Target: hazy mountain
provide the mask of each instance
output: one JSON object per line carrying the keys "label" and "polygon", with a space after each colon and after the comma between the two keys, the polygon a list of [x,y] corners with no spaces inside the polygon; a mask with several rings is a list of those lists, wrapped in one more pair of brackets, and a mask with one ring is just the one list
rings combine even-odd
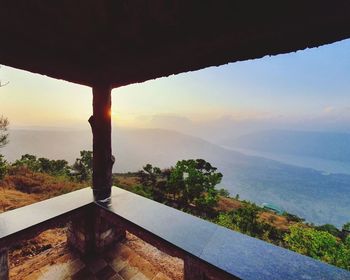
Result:
{"label": "hazy mountain", "polygon": [[322,159],[346,162],[350,162],[350,133],[320,132],[301,131],[279,130],[267,130],[248,134],[232,139],[226,140],[222,143],[227,146],[280,154],[285,154],[314,157]]}
{"label": "hazy mountain", "polygon": [[[113,133],[113,152],[116,157],[115,171],[121,172],[138,170],[148,162],[161,167],[168,167],[175,164],[177,160],[192,158],[203,158],[215,165],[224,175],[222,186],[228,189],[233,195],[239,193],[242,198],[251,200],[257,203],[270,202],[278,205],[288,211],[299,215],[314,223],[332,223],[339,226],[350,220],[350,176],[343,174],[326,174],[312,169],[298,167],[259,157],[248,156],[239,152],[231,151],[197,138],[171,131],[156,129],[141,130],[119,129]],[[87,131],[49,131],[13,130],[11,133],[10,144],[1,151],[9,161],[13,161],[25,153],[29,153],[50,158],[66,159],[72,163],[82,149],[91,149],[91,133]]]}

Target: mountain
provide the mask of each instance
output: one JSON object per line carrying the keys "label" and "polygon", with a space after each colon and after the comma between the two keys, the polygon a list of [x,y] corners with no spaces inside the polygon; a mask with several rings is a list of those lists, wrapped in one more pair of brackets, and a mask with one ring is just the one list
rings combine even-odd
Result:
{"label": "mountain", "polygon": [[[277,205],[314,223],[330,223],[340,226],[350,220],[350,175],[342,174],[326,174],[310,168],[303,168],[260,157],[246,155],[242,153],[226,149],[201,139],[176,132],[158,129],[118,129],[113,134],[113,152],[116,157],[114,172],[123,172],[140,170],[147,162],[160,167],[168,167],[175,164],[179,159],[202,158],[210,162],[225,175],[221,186],[229,190],[232,195],[239,194],[241,198],[253,201],[259,204],[269,202]],[[9,161],[13,161],[23,154],[28,153],[53,159],[65,159],[72,163],[79,155],[79,151],[85,149],[91,149],[91,133],[87,131],[56,131],[12,130],[10,136],[10,144],[1,151]]]}
{"label": "mountain", "polygon": [[230,139],[223,141],[223,144],[230,147],[241,148],[278,154],[284,154],[308,157],[312,157],[329,160],[344,162],[350,162],[350,133],[320,132],[302,131],[280,130],[266,130],[263,131],[247,134],[234,139]]}

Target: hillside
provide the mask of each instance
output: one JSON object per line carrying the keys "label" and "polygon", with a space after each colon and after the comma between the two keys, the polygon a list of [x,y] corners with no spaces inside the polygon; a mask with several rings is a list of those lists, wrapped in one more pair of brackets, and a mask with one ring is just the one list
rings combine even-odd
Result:
{"label": "hillside", "polygon": [[[279,206],[287,211],[298,215],[313,223],[320,224],[330,223],[340,226],[350,220],[350,176],[345,174],[326,174],[312,169],[293,166],[276,161],[228,150],[198,138],[171,131],[156,129],[119,129],[113,133],[113,152],[116,157],[116,163],[113,170],[119,172],[137,171],[148,163],[164,168],[173,165],[180,159],[197,158],[202,158],[208,161],[218,168],[224,175],[221,186],[229,190],[232,195],[239,194],[242,198],[259,203],[269,202]],[[91,149],[91,133],[87,131],[48,131],[12,130],[10,134],[10,144],[1,151],[9,161],[13,161],[23,154],[28,153],[53,159],[66,159],[72,163],[79,155],[79,151],[85,149]]]}

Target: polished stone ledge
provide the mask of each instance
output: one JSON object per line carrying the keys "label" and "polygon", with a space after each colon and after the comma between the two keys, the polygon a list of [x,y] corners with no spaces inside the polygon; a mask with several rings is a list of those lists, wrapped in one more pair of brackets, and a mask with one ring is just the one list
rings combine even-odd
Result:
{"label": "polished stone ledge", "polygon": [[93,197],[91,188],[85,188],[83,189],[66,194],[39,202],[26,206],[12,210],[0,214],[0,240],[27,230],[33,227],[46,223],[63,215],[66,215],[72,212],[78,212],[80,208],[81,208],[93,203]]}
{"label": "polished stone ledge", "polygon": [[281,279],[287,280],[302,279],[350,279],[350,272],[296,253],[291,251],[248,236],[222,227],[140,196],[114,186],[110,204],[101,206],[106,210],[122,218],[193,256],[230,274],[242,279],[262,280]]}
{"label": "polished stone ledge", "polygon": [[22,238],[23,234],[33,228],[40,229],[52,221],[58,220],[62,221],[62,217],[71,218],[73,213],[82,214],[90,213],[82,209],[96,209],[107,212],[112,220],[124,221],[124,225],[136,227],[139,231],[152,235],[157,244],[164,244],[182,252],[183,256],[192,258],[194,264],[199,262],[202,266],[208,266],[240,279],[252,279],[256,280],[275,279],[315,279],[319,280],[326,279],[350,279],[350,272],[315,260],[285,249],[222,227],[156,202],[113,186],[111,199],[102,203],[94,202],[91,188],[87,188],[27,206],[0,214],[0,245],[3,246],[9,240],[13,241]]}

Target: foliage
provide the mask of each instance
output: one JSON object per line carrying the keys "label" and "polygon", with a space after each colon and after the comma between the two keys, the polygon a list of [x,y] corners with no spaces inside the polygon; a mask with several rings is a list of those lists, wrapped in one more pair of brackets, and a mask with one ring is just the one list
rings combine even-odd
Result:
{"label": "foliage", "polygon": [[79,182],[90,180],[92,176],[93,152],[91,151],[82,150],[84,151],[80,151],[80,158],[77,158],[75,162],[72,167],[72,171],[71,176],[77,180]]}
{"label": "foliage", "polygon": [[15,167],[24,166],[34,172],[38,172],[47,173],[51,175],[58,176],[67,174],[69,169],[67,160],[50,160],[46,158],[41,158],[37,159],[37,157],[33,155],[27,154],[21,156],[21,159],[14,161],[16,162],[12,165]]}
{"label": "foliage", "polygon": [[350,270],[350,237],[349,235],[339,247],[338,252],[335,258],[334,257],[335,262],[333,264],[337,266],[345,269]]}
{"label": "foliage", "polygon": [[12,165],[12,168],[19,168],[24,167],[33,172],[39,172],[44,173],[55,176],[61,176],[66,177],[68,176],[79,182],[82,182],[91,179],[92,171],[92,152],[84,150],[80,152],[80,158],[77,159],[71,168],[66,160],[51,160],[43,157],[39,158],[33,155],[29,154],[22,155],[20,159],[15,161]]}
{"label": "foliage", "polygon": [[138,175],[139,179],[141,184],[148,187],[152,188],[156,187],[158,179],[160,176],[162,172],[160,168],[158,167],[154,167],[150,164],[148,164],[142,168],[144,169],[140,171],[139,170]]}
{"label": "foliage", "polygon": [[20,159],[15,161],[15,163],[13,163],[13,166],[16,167],[24,166],[34,172],[39,172],[40,167],[40,163],[38,161],[36,156],[28,154],[24,154],[26,155],[22,155]]}
{"label": "foliage", "polygon": [[223,188],[222,188],[218,190],[218,194],[221,196],[226,197],[230,197],[230,195],[229,191]]}
{"label": "foliage", "polygon": [[7,132],[9,123],[8,119],[2,116],[0,116],[0,148],[4,147],[8,142],[8,134]]}
{"label": "foliage", "polygon": [[40,164],[40,170],[38,171],[42,172],[57,176],[67,174],[68,170],[68,162],[65,160],[50,160],[46,158],[39,158],[38,160]]}
{"label": "foliage", "polygon": [[302,218],[301,218],[296,215],[286,212],[285,212],[282,214],[285,218],[286,216],[287,221],[291,222],[295,222],[300,223],[298,222],[303,222],[306,220]]}
{"label": "foliage", "polygon": [[166,194],[167,184],[170,172],[170,169],[166,169],[162,170],[159,167],[155,167],[150,164],[146,164],[141,171],[137,172],[137,176],[141,185],[144,186],[144,190],[146,191],[149,196],[158,201],[164,201]]}
{"label": "foliage", "polygon": [[339,237],[340,236],[340,232],[338,228],[337,229],[334,225],[328,224],[323,224],[325,225],[317,226],[314,228],[320,231],[324,231],[329,233],[336,237]]}
{"label": "foliage", "polygon": [[345,224],[344,224],[342,228],[343,230],[350,231],[350,222],[349,222]]}
{"label": "foliage", "polygon": [[171,171],[168,183],[168,189],[169,193],[176,197],[179,202],[183,207],[188,208],[192,205],[198,207],[198,209],[205,211],[212,209],[216,205],[218,198],[218,192],[214,187],[221,182],[222,174],[216,171],[218,169],[214,167],[209,163],[202,159],[193,160],[186,160],[178,161],[175,167]]}
{"label": "foliage", "polygon": [[283,238],[284,233],[280,230],[266,223],[259,218],[259,214],[261,210],[261,208],[251,203],[245,203],[244,206],[236,210],[224,213],[220,213],[217,218],[215,222],[220,225],[249,235],[255,237],[280,245],[282,244]]}
{"label": "foliage", "polygon": [[290,227],[290,233],[285,236],[284,239],[288,247],[292,250],[297,252],[314,258],[328,263],[336,265],[343,268],[350,269],[350,243],[348,238],[344,243],[331,234],[325,231],[320,231],[314,228],[308,227],[303,224],[299,223]]}
{"label": "foliage", "polygon": [[137,185],[133,187],[132,191],[137,194],[150,199],[153,199],[153,195],[150,189],[144,186],[140,185]]}
{"label": "foliage", "polygon": [[6,161],[3,156],[3,155],[0,154],[0,181],[2,181],[5,176],[7,172],[8,166]]}
{"label": "foliage", "polygon": [[235,211],[231,212],[232,222],[237,225],[241,232],[253,236],[257,236],[261,234],[261,227],[258,218],[259,208],[254,204],[248,204],[244,207],[241,207]]}
{"label": "foliage", "polygon": [[151,197],[155,200],[162,202],[176,203],[178,207],[187,211],[191,210],[202,213],[206,215],[212,213],[213,209],[217,204],[218,198],[218,191],[214,188],[221,181],[222,175],[217,169],[204,160],[200,159],[194,160],[186,160],[178,161],[175,167],[162,170],[149,164],[145,165],[137,174],[139,181],[143,188],[138,187],[137,192],[146,192],[146,197]]}
{"label": "foliage", "polygon": [[233,223],[232,217],[232,213],[220,213],[217,217],[215,223],[219,225],[233,230],[240,231],[239,227]]}

